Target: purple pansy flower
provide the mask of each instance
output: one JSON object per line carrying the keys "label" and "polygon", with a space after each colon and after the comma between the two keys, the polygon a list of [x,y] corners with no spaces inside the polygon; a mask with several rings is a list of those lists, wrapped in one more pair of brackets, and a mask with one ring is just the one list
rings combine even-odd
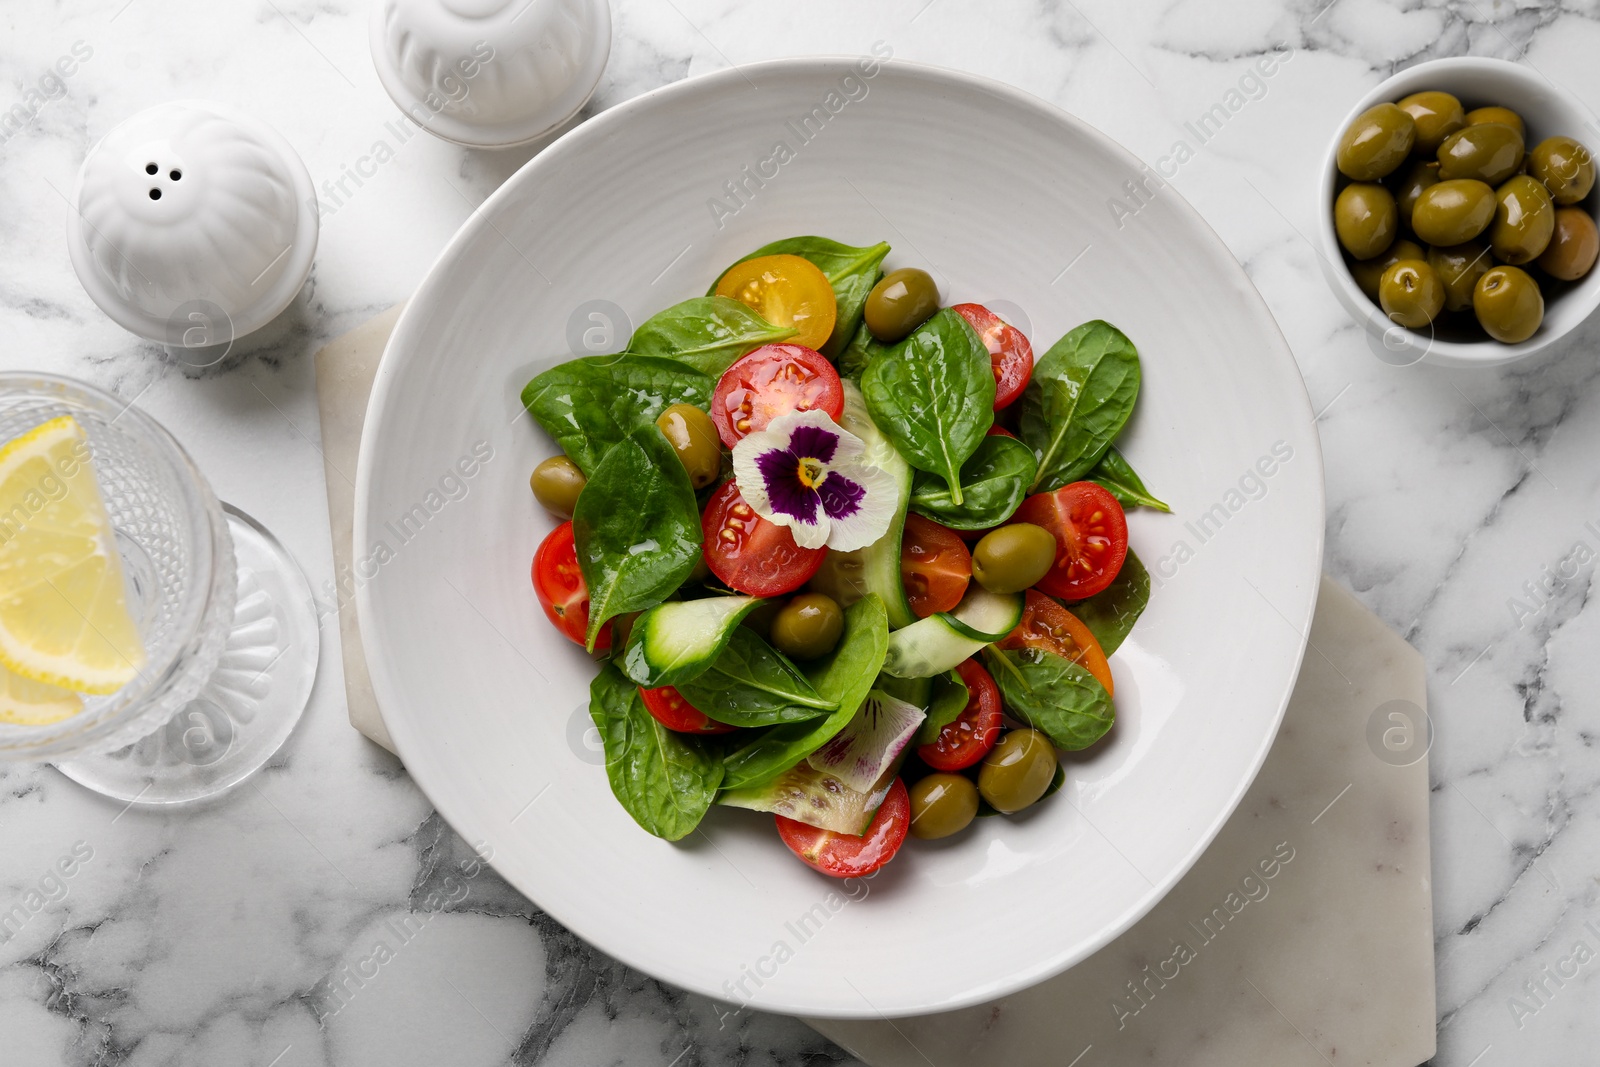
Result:
{"label": "purple pansy flower", "polygon": [[749,433],[733,449],[733,468],[743,499],[766,520],[790,528],[797,544],[806,548],[829,548],[847,551],[871,545],[886,533],[894,512],[896,488],[892,478],[881,469],[861,462],[865,447],[860,439],[839,427],[824,411],[812,410],[787,414],[772,420],[764,430]]}

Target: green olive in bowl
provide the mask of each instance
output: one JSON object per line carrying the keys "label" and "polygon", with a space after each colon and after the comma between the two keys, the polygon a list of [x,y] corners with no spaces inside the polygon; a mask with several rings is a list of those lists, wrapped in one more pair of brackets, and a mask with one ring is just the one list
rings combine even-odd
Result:
{"label": "green olive in bowl", "polygon": [[1346,186],[1339,194],[1334,207],[1336,232],[1342,247],[1357,260],[1370,259],[1383,253],[1393,241],[1399,229],[1398,208],[1393,194],[1382,185],[1374,182],[1359,182]]}
{"label": "green olive in bowl", "polygon": [[959,774],[941,772],[928,775],[914,784],[909,791],[911,810],[910,833],[917,838],[931,840],[947,837],[964,830],[973,820],[979,807],[979,792],[971,779]]}
{"label": "green olive in bowl", "polygon": [[1422,241],[1435,246],[1457,245],[1473,239],[1483,232],[1494,218],[1496,205],[1494,190],[1486,183],[1473,179],[1454,179],[1441,181],[1423,190],[1417,199],[1411,218],[1412,229]]}
{"label": "green olive in bowl", "polygon": [[1564,281],[1574,281],[1585,276],[1594,265],[1600,249],[1600,233],[1593,218],[1581,207],[1567,206],[1556,209],[1552,238],[1544,253],[1537,259],[1537,265],[1554,278]]}
{"label": "green olive in bowl", "polygon": [[1465,118],[1467,125],[1477,125],[1495,123],[1511,126],[1526,141],[1526,126],[1520,115],[1511,109],[1501,106],[1486,106],[1467,111]]}
{"label": "green olive in bowl", "polygon": [[1546,186],[1556,204],[1563,206],[1573,204],[1585,198],[1594,185],[1596,173],[1594,159],[1584,145],[1569,136],[1554,136],[1541,141],[1528,156],[1528,173]]}
{"label": "green olive in bowl", "polygon": [[1054,746],[1044,734],[1032,729],[1017,729],[1003,735],[979,766],[978,792],[998,811],[1008,814],[1023,810],[1041,798],[1053,779],[1058,763]]}
{"label": "green olive in bowl", "polygon": [[932,316],[939,309],[939,295],[937,285],[928,273],[916,268],[902,268],[885,275],[871,290],[864,305],[864,319],[871,333],[878,341],[887,344],[901,340]]}
{"label": "green olive in bowl", "polygon": [[817,659],[831,652],[837,645],[843,629],[843,615],[836,601],[822,593],[806,593],[794,597],[773,616],[769,630],[770,640],[774,647],[794,659],[805,660]]}
{"label": "green olive in bowl", "polygon": [[1412,150],[1416,137],[1416,124],[1412,117],[1394,103],[1381,103],[1370,108],[1355,119],[1342,135],[1337,151],[1337,165],[1340,172],[1357,182],[1370,182],[1386,176],[1397,168]]}
{"label": "green olive in bowl", "polygon": [[1549,244],[1554,228],[1555,206],[1549,192],[1541,182],[1528,175],[1514,175],[1500,186],[1496,193],[1496,216],[1488,232],[1489,242],[1496,257],[1505,263],[1515,265],[1526,264],[1541,255]]}
{"label": "green olive in bowl", "polygon": [[578,497],[586,483],[586,478],[580,469],[565,455],[547,458],[536,466],[530,477],[530,487],[539,504],[556,515],[568,519],[572,517]]}
{"label": "green olive in bowl", "polygon": [[1459,99],[1450,93],[1431,90],[1413,93],[1400,100],[1397,106],[1413,118],[1415,125],[1414,151],[1428,155],[1435,154],[1444,139],[1467,125],[1464,109]]}
{"label": "green olive in bowl", "polygon": [[1445,296],[1444,287],[1436,271],[1424,260],[1402,260],[1389,268],[1384,274],[1380,283],[1380,305],[1387,316],[1399,325],[1415,330],[1429,325],[1444,306]]}
{"label": "green olive in bowl", "polygon": [[656,420],[662,433],[674,449],[689,475],[693,488],[699,490],[715,482],[721,471],[722,458],[720,437],[714,422],[706,412],[690,404],[680,403],[668,406]]}
{"label": "green olive in bowl", "polygon": [[1019,593],[1031,587],[1048,573],[1055,564],[1058,547],[1054,536],[1045,528],[1029,523],[1018,522],[1003,526],[990,532],[977,542],[972,551],[972,577],[989,592],[1004,594]]}
{"label": "green olive in bowl", "polygon": [[1522,135],[1512,127],[1496,123],[1485,123],[1466,127],[1448,136],[1438,148],[1439,173],[1442,180],[1475,179],[1491,185],[1498,185],[1517,171],[1522,165],[1525,148]]}
{"label": "green olive in bowl", "polygon": [[1529,274],[1515,266],[1496,266],[1487,271],[1479,280],[1475,289],[1473,305],[1478,322],[1492,338],[1503,343],[1515,344],[1526,340],[1536,332],[1543,319],[1544,303],[1538,284]]}
{"label": "green olive in bowl", "polygon": [[1425,258],[1438,276],[1444,288],[1444,307],[1451,311],[1463,311],[1472,308],[1473,293],[1478,279],[1494,265],[1489,246],[1481,241],[1470,241],[1463,244],[1445,247],[1429,247]]}
{"label": "green olive in bowl", "polygon": [[1350,262],[1349,267],[1352,276],[1365,295],[1376,304],[1379,299],[1379,287],[1383,273],[1395,263],[1403,259],[1426,259],[1429,253],[1422,246],[1407,238],[1398,238],[1383,254],[1368,260]]}

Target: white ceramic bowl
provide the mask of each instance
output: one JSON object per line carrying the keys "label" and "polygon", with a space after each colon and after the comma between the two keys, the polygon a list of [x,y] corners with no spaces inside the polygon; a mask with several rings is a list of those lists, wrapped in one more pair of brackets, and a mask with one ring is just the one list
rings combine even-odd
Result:
{"label": "white ceramic bowl", "polygon": [[[1318,189],[1318,227],[1323,272],[1341,303],[1372,334],[1374,350],[1386,361],[1404,365],[1418,362],[1446,366],[1490,366],[1519,360],[1555,344],[1584,321],[1600,303],[1600,269],[1575,283],[1540,283],[1546,299],[1545,317],[1538,331],[1527,340],[1510,346],[1488,339],[1462,341],[1429,330],[1409,330],[1393,323],[1358,287],[1346,267],[1333,223],[1333,204],[1340,185],[1336,161],[1339,138],[1355,117],[1379,102],[1395,102],[1414,92],[1433,89],[1456,95],[1467,109],[1495,104],[1510,107],[1522,116],[1528,128],[1528,148],[1558,133],[1571,136],[1600,151],[1600,127],[1592,113],[1573,96],[1524,64],[1482,57],[1454,57],[1422,63],[1386,79],[1361,98],[1332,133]],[[1599,185],[1581,205],[1593,215],[1600,211]]]}
{"label": "white ceramic bowl", "polygon": [[[1297,673],[1318,585],[1323,527],[1322,467],[1310,406],[1294,361],[1267,309],[1221,241],[1170,187],[1119,225],[1105,203],[1142,171],[1138,160],[1090,127],[1040,100],[989,80],[893,61],[860,68],[852,58],[803,58],[745,66],[670,85],[603,112],[535,157],[476,212],[445,250],[400,319],[378,374],[363,438],[357,488],[356,592],[374,688],[406,767],[446,818],[514,885],[591,944],[656,977],[716,998],[794,1014],[845,1018],[924,1013],[980,1002],[1041,980],[1084,958],[1145,914],[1200,855],[1249,785],[1272,741]],[[680,845],[648,837],[612,798],[586,713],[592,662],[547,623],[529,584],[529,560],[554,522],[528,494],[528,472],[554,445],[519,408],[520,387],[623,314],[633,322],[704,290],[726,265],[768,240],[807,232],[895,245],[889,264],[929,268],[949,301],[1002,299],[1026,311],[1039,352],[1072,327],[1098,316],[1120,325],[1142,350],[1145,385],[1125,448],[1175,513],[1131,516],[1132,543],[1163,583],[1127,644],[1113,657],[1119,724],[1099,746],[1068,759],[1067,788],[1027,817],[985,820],[949,842],[913,842],[872,881],[840,884],[804,868],[779,841],[770,816],[718,808]]]}

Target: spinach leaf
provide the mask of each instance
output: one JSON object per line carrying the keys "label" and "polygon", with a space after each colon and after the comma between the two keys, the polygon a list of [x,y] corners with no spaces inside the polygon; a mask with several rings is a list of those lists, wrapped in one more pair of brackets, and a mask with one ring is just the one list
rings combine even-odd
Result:
{"label": "spinach leaf", "polygon": [[1107,656],[1111,655],[1123,642],[1148,604],[1151,591],[1150,576],[1142,563],[1130,548],[1119,574],[1105,590],[1089,598],[1069,604],[1069,610],[1089,628]]}
{"label": "spinach leaf", "polygon": [[749,628],[738,627],[727,646],[701,675],[676,686],[681,695],[707,716],[732,726],[753,727],[814,719],[837,710],[837,702],[821,695],[797,668]]}
{"label": "spinach leaf", "polygon": [[695,828],[715,797],[724,772],[715,749],[700,739],[666,729],[645,710],[638,687],[607,661],[591,684],[590,714],[602,738],[608,779],[619,802],[643,829],[666,840],[678,840]]}
{"label": "spinach leaf", "polygon": [[1081,325],[1060,339],[1038,362],[1021,401],[1020,437],[1035,453],[1039,470],[1028,492],[1049,491],[1084,477],[1095,467],[1129,418],[1137,397],[1141,375],[1137,350],[1125,335],[1105,321],[1096,320]]}
{"label": "spinach leaf", "polygon": [[805,758],[840,732],[850,722],[871,688],[884,659],[888,637],[887,616],[882,600],[875,594],[869,594],[844,612],[844,631],[832,654],[807,668],[806,673],[818,693],[826,699],[838,701],[838,709],[824,719],[773,726],[724,758],[724,789],[763,785]]}
{"label": "spinach leaf", "polygon": [[993,419],[995,382],[988,350],[969,324],[955,311],[947,308],[940,311],[904,339],[873,359],[862,376],[861,386],[872,420],[913,466],[946,479],[952,503],[958,506],[965,502],[960,482],[960,468],[980,445]]}
{"label": "spinach leaf", "polygon": [[956,720],[965,708],[970,696],[968,688],[958,671],[952,670],[933,679],[933,693],[925,718],[913,743],[917,745],[930,744],[936,741],[944,726]]}
{"label": "spinach leaf", "polygon": [[703,409],[709,407],[715,380],[669,359],[621,354],[578,358],[558,365],[534,377],[521,392],[522,404],[587,477],[592,477],[607,451],[639,426],[652,425],[663,410],[674,403],[688,403]]}
{"label": "spinach leaf", "polygon": [[586,645],[591,651],[602,624],[614,616],[655,606],[682,584],[701,557],[702,530],[695,495],[687,473],[672,446],[652,423],[638,429],[612,448],[593,471],[578,498],[572,521],[578,562],[589,593],[589,625]]}
{"label": "spinach leaf", "polygon": [[[825,238],[813,236],[801,236],[777,241],[762,247],[736,262],[741,263],[760,256],[790,254],[806,259],[821,270],[834,290],[836,302],[836,321],[834,329],[821,351],[831,358],[837,358],[854,336],[861,319],[866,298],[880,277],[881,264],[891,247],[881,242],[871,247],[853,247]],[[709,292],[716,292],[714,282]]]}
{"label": "spinach leaf", "polygon": [[690,366],[714,379],[720,377],[735,360],[759,346],[792,337],[798,331],[792,327],[780,327],[767,322],[743,303],[726,297],[708,296],[686,300],[652,316],[634,334],[628,348],[630,354],[672,358]]}
{"label": "spinach leaf", "polygon": [[838,356],[837,368],[841,376],[858,383],[869,364],[879,355],[886,351],[887,347],[878,342],[863,321],[849,343]]}
{"label": "spinach leaf", "polygon": [[1059,749],[1076,750],[1087,748],[1107,733],[1114,723],[1114,709],[1108,692],[1086,669],[1060,655],[1031,648],[1004,652],[991,645],[984,652],[1008,712],[1015,718],[1045,733]]}
{"label": "spinach leaf", "polygon": [[985,437],[960,470],[963,504],[954,504],[947,485],[939,479],[923,472],[916,473],[909,504],[911,510],[946,526],[961,530],[979,530],[998,525],[1009,519],[1023,500],[1037,470],[1032,451],[1018,439],[1000,435]]}
{"label": "spinach leaf", "polygon": [[1125,507],[1146,506],[1165,512],[1171,512],[1167,504],[1150,494],[1141,478],[1115,446],[1109,448],[1094,469],[1089,473],[1088,478],[1105,488]]}

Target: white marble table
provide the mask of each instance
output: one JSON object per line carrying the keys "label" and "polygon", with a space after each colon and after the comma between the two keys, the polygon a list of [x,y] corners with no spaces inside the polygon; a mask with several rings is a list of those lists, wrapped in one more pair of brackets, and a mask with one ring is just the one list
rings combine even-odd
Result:
{"label": "white marble table", "polygon": [[[1156,166],[1182,137],[1198,149],[1171,178],[1243,260],[1289,337],[1321,416],[1329,495],[1327,569],[1422,650],[1432,670],[1435,903],[1441,1067],[1590,1061],[1600,1025],[1600,657],[1600,613],[1586,608],[1600,542],[1600,321],[1544,360],[1475,374],[1384,365],[1324,287],[1310,244],[1316,160],[1348,102],[1395,66],[1464,52],[1525,59],[1593,105],[1600,105],[1600,22],[1552,2],[1252,0],[979,4],[973,0],[738,4],[728,0],[618,0],[612,62],[591,111],[698,71],[789,53],[859,51],[884,40],[897,55],[1002,78],[1082,115]],[[332,577],[310,352],[410,292],[452,230],[528,153],[471,153],[404,130],[368,63],[364,4],[294,0],[69,0],[61,5],[6,5],[0,59],[0,366],[74,374],[137,400],[191,448],[223,496],[269,523],[319,586]],[[0,1062],[23,1065],[679,1064],[813,1064],[849,1058],[797,1022],[745,1013],[736,1017],[597,956],[474,862],[394,762],[346,726],[335,628],[327,627],[318,685],[304,726],[266,774],[210,810],[172,815],[119,811],[44,769],[0,769],[0,907],[44,901],[0,946]],[[298,321],[246,357],[194,377],[104,319],[80,289],[65,255],[65,195],[88,146],[121,118],[150,103],[186,95],[221,98],[255,112],[288,135],[328,198],[319,257]],[[1286,52],[1271,78],[1244,84],[1244,103],[1200,146],[1183,125],[1226,97],[1260,54]],[[374,960],[372,944],[409,913],[412,932],[399,951]],[[58,859],[75,854],[72,879],[52,878]]]}

